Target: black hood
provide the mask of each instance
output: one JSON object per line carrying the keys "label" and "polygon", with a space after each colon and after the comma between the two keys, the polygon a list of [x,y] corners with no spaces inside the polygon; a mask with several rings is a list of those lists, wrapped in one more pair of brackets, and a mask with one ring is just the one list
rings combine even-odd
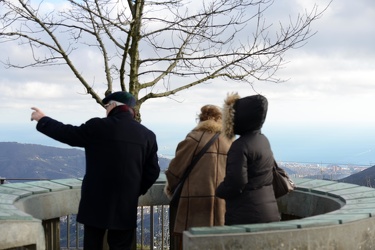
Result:
{"label": "black hood", "polygon": [[254,95],[238,99],[233,106],[234,110],[234,133],[240,135],[250,131],[259,130],[261,129],[265,121],[266,115],[267,115],[268,103],[267,99],[261,95]]}
{"label": "black hood", "polygon": [[223,109],[225,113],[223,114],[224,120],[224,130],[228,138],[232,138],[234,134],[241,135],[245,133],[261,129],[265,121],[267,113],[268,107],[268,101],[264,96],[260,95],[256,95],[248,96],[243,98],[239,98],[238,94],[228,95]]}

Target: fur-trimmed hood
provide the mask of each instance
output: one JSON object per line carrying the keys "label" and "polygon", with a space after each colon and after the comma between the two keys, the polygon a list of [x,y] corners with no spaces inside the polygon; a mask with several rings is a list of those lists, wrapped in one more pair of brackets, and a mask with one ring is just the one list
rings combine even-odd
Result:
{"label": "fur-trimmed hood", "polygon": [[221,132],[222,132],[222,121],[220,120],[217,121],[213,120],[210,119],[210,120],[201,121],[194,129],[194,130],[201,131],[205,131],[214,133]]}
{"label": "fur-trimmed hood", "polygon": [[249,96],[242,98],[236,93],[228,94],[228,95],[224,103],[223,112],[223,131],[228,138],[233,139],[235,134],[240,135],[244,134],[244,133],[256,130],[260,130],[264,124],[267,113],[268,107],[268,101],[264,96],[260,95],[255,95]]}

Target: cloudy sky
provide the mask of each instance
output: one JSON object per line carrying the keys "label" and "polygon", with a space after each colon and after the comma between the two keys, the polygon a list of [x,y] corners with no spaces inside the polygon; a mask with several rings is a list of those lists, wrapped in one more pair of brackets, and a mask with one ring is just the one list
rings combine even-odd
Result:
{"label": "cloudy sky", "polygon": [[[301,48],[287,52],[285,58],[288,62],[278,73],[278,77],[288,80],[282,83],[254,83],[254,89],[245,84],[223,82],[215,83],[214,90],[210,83],[200,85],[180,93],[172,98],[153,100],[144,104],[141,111],[143,123],[156,132],[161,154],[172,155],[177,144],[195,124],[195,119],[200,107],[205,104],[209,103],[221,106],[227,93],[236,91],[242,96],[255,94],[254,90],[266,96],[269,101],[269,112],[263,131],[270,139],[275,155],[279,160],[288,161],[332,162],[366,164],[375,164],[375,115],[373,110],[375,106],[375,31],[373,27],[375,20],[375,0],[334,0],[321,18],[313,23],[311,28],[318,33]],[[104,116],[106,112],[88,96],[83,94],[84,90],[69,71],[59,68],[39,68],[18,70],[5,68],[0,64],[0,141],[11,141],[58,146],[63,146],[39,134],[35,129],[35,122],[30,122],[31,106],[38,106],[48,115],[66,123],[79,125],[94,116]],[[276,2],[272,10],[276,16],[288,16],[309,8],[316,2],[321,9],[329,2],[322,0],[281,0]],[[16,46],[0,44],[0,60],[5,61],[10,56],[15,60],[22,60],[23,52]],[[85,58],[88,64],[93,64],[89,54]]]}

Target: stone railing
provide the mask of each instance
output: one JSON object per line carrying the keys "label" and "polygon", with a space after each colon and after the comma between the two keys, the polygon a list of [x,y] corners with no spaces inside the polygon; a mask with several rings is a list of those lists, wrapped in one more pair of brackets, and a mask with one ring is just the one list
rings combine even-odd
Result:
{"label": "stone railing", "polygon": [[294,249],[338,249],[342,250],[363,249],[375,249],[375,193],[375,189],[361,186],[331,181],[304,179],[294,179],[297,185],[297,190],[279,199],[278,204],[281,212],[288,215],[293,215],[302,219],[260,224],[214,227],[192,228],[184,233],[183,244],[185,250],[196,249]]}
{"label": "stone railing", "polygon": [[[328,181],[295,178],[297,189],[290,194],[278,200],[280,211],[289,217],[302,218],[274,223],[232,226],[192,228],[184,233],[184,249],[328,249],[375,249],[375,196],[375,189],[355,185]],[[0,249],[15,249],[20,246],[29,249],[58,249],[59,235],[56,231],[60,217],[76,213],[80,197],[81,179],[64,179],[60,180],[27,182],[0,185]],[[139,205],[149,206],[160,205],[167,205],[168,201],[163,192],[165,180],[163,175],[146,195],[140,198]]]}
{"label": "stone railing", "polygon": [[[81,179],[59,179],[59,180],[27,182],[6,184],[0,185],[0,249],[17,249],[17,247],[25,247],[32,250],[43,250],[60,249],[60,233],[59,229],[60,217],[71,214],[77,213],[81,189]],[[139,202],[139,206],[151,206],[168,205],[169,201],[163,192],[165,181],[164,175],[162,175],[149,191],[146,195],[140,197]]]}

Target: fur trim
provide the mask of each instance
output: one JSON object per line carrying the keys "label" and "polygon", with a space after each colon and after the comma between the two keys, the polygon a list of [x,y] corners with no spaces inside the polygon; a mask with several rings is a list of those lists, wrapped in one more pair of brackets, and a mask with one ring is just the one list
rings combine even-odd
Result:
{"label": "fur trim", "polygon": [[223,112],[223,131],[226,136],[230,139],[232,139],[235,137],[234,130],[234,119],[235,111],[233,107],[235,103],[241,97],[236,93],[230,93],[232,94],[228,94],[226,100],[224,101]]}
{"label": "fur trim", "polygon": [[215,133],[220,132],[222,132],[222,121],[220,120],[217,121],[213,120],[206,120],[201,122],[196,126],[195,130],[202,131],[206,131]]}

